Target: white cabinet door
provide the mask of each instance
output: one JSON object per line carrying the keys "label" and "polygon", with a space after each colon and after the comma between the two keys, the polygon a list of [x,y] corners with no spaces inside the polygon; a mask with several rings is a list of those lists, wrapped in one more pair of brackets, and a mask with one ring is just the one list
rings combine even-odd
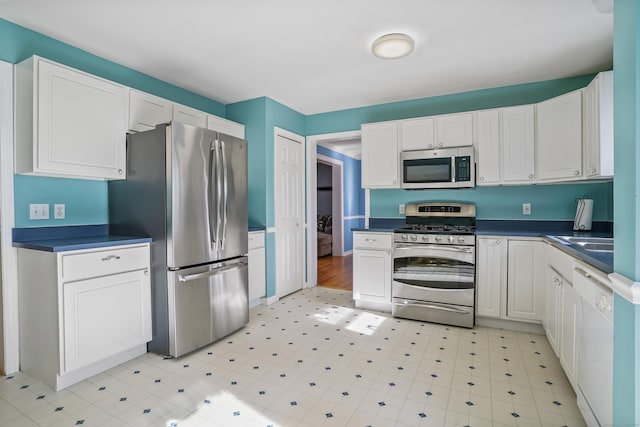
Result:
{"label": "white cabinet door", "polygon": [[482,237],[477,239],[477,258],[476,297],[477,301],[476,308],[476,315],[481,316],[498,318],[503,315],[503,310],[500,308],[504,305],[502,297],[506,284],[507,274],[507,242],[506,238],[498,237]]}
{"label": "white cabinet door", "polygon": [[467,146],[472,146],[473,142],[473,114],[470,112],[466,113],[462,113],[438,116],[435,117],[436,121],[436,148]]}
{"label": "white cabinet door", "polygon": [[362,167],[362,184],[363,188],[399,188],[399,163],[398,140],[398,126],[396,121],[391,122],[387,122],[367,124],[362,124],[362,159],[361,163]]}
{"label": "white cabinet door", "polygon": [[62,293],[64,311],[63,315],[64,357],[64,372],[72,371],[151,340],[151,300],[149,270],[139,270],[137,271],[64,284]]}
{"label": "white cabinet door", "polygon": [[547,277],[545,289],[545,314],[543,318],[543,325],[548,340],[554,351],[557,357],[559,354],[560,344],[559,339],[560,333],[559,312],[561,297],[561,289],[563,278],[553,267],[547,267]]}
{"label": "white cabinet door", "polygon": [[125,179],[127,114],[127,91],[125,87],[91,75],[35,57],[16,66],[16,172],[42,175],[97,179]]}
{"label": "white cabinet door", "polygon": [[501,171],[502,179],[505,184],[528,183],[535,183],[534,117],[534,105],[525,105],[523,106],[511,107],[501,109],[502,117],[501,130],[503,153],[501,160]]}
{"label": "white cabinet door", "polygon": [[266,234],[262,231],[249,232],[249,236],[248,247],[249,245],[248,258],[249,302],[254,301],[259,298],[264,297],[266,293],[266,277],[265,254],[265,249],[264,245],[265,235]]}
{"label": "white cabinet door", "polygon": [[590,177],[613,177],[614,173],[613,148],[613,71],[606,71],[598,74],[590,84],[583,91],[583,120],[585,163],[585,176]]}
{"label": "white cabinet door", "polygon": [[560,336],[561,341],[560,348],[560,362],[568,378],[572,384],[576,384],[576,367],[577,363],[576,352],[576,330],[580,306],[579,302],[579,298],[573,287],[572,283],[565,278],[561,287],[562,301],[560,316],[561,335]]}
{"label": "white cabinet door", "polygon": [[208,114],[207,117],[207,128],[215,131],[239,138],[245,139],[245,129],[244,125],[239,123],[216,116]]}
{"label": "white cabinet door", "polygon": [[543,311],[545,283],[544,244],[538,241],[516,240],[509,240],[508,247],[507,307],[507,318],[541,322]]}
{"label": "white cabinet door", "polygon": [[129,97],[129,130],[134,131],[144,131],[154,129],[156,125],[170,122],[173,117],[173,103],[165,99],[152,95],[134,90],[130,90]]}
{"label": "white cabinet door", "polygon": [[204,112],[193,108],[178,104],[174,104],[173,109],[173,120],[184,123],[204,128],[206,128],[207,124],[207,114]]}
{"label": "white cabinet door", "polygon": [[430,117],[426,117],[422,118],[414,119],[400,121],[400,151],[406,151],[431,149],[435,148],[434,133],[434,119]]}
{"label": "white cabinet door", "polygon": [[499,110],[487,110],[476,113],[475,123],[477,132],[477,173],[478,177],[477,181],[477,185],[496,185],[500,183],[500,163],[502,154],[501,152],[500,135],[499,114]]}
{"label": "white cabinet door", "polygon": [[582,90],[577,90],[536,104],[536,140],[538,180],[543,181],[560,180],[564,181],[582,178]]}
{"label": "white cabinet door", "polygon": [[391,252],[383,250],[355,249],[353,253],[353,291],[354,299],[385,303],[391,303],[391,278],[392,274],[391,269]]}

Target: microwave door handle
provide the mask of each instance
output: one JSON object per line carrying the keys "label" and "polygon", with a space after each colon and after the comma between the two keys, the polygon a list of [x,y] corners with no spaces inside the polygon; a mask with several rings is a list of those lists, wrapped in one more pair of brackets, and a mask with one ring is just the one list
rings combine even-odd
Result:
{"label": "microwave door handle", "polygon": [[451,174],[452,174],[451,178],[451,182],[456,182],[456,156],[454,155],[452,156],[451,157]]}

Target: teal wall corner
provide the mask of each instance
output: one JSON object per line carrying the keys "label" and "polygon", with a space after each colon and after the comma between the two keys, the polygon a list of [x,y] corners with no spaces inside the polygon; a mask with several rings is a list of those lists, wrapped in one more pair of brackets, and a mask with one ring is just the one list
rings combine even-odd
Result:
{"label": "teal wall corner", "polygon": [[267,226],[266,213],[266,163],[265,159],[267,150],[266,121],[266,98],[263,97],[227,105],[226,110],[227,118],[245,125],[245,138],[248,142],[248,210],[249,222],[251,226]]}
{"label": "teal wall corner", "polygon": [[275,233],[266,232],[265,241],[266,265],[266,292],[265,296],[268,298],[276,295],[276,238]]}
{"label": "teal wall corner", "polygon": [[[633,281],[640,281],[640,201],[637,196],[640,186],[640,170],[637,165],[640,154],[640,119],[639,115],[640,93],[640,2],[632,0],[614,0],[614,137],[615,181],[613,186],[614,200],[614,236],[615,240],[614,271]],[[640,306],[633,305],[615,293],[614,302],[613,425],[627,426],[640,425]]]}

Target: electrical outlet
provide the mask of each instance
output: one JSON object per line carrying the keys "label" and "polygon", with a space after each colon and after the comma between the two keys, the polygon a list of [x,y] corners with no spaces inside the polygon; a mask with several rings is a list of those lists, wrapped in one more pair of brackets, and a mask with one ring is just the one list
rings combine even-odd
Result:
{"label": "electrical outlet", "polygon": [[529,203],[523,203],[522,207],[522,211],[523,215],[531,215],[531,204]]}
{"label": "electrical outlet", "polygon": [[49,219],[49,204],[29,204],[30,212],[30,220],[38,220]]}
{"label": "electrical outlet", "polygon": [[401,214],[405,214],[405,204],[399,204],[399,213]]}
{"label": "electrical outlet", "polygon": [[64,219],[65,217],[65,204],[54,204],[54,219]]}

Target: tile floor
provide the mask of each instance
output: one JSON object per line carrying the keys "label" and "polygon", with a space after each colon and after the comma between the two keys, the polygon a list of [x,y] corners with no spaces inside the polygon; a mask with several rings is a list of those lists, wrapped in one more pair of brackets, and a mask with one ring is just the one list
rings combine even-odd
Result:
{"label": "tile floor", "polygon": [[575,395],[545,337],[480,327],[471,330],[392,318],[388,315],[355,309],[349,292],[320,288],[299,291],[271,306],[260,306],[251,310],[251,321],[247,327],[220,341],[180,359],[168,359],[152,354],[147,354],[59,392],[55,392],[35,379],[23,373],[0,378],[0,426],[244,426],[580,426],[585,424],[576,405]]}

